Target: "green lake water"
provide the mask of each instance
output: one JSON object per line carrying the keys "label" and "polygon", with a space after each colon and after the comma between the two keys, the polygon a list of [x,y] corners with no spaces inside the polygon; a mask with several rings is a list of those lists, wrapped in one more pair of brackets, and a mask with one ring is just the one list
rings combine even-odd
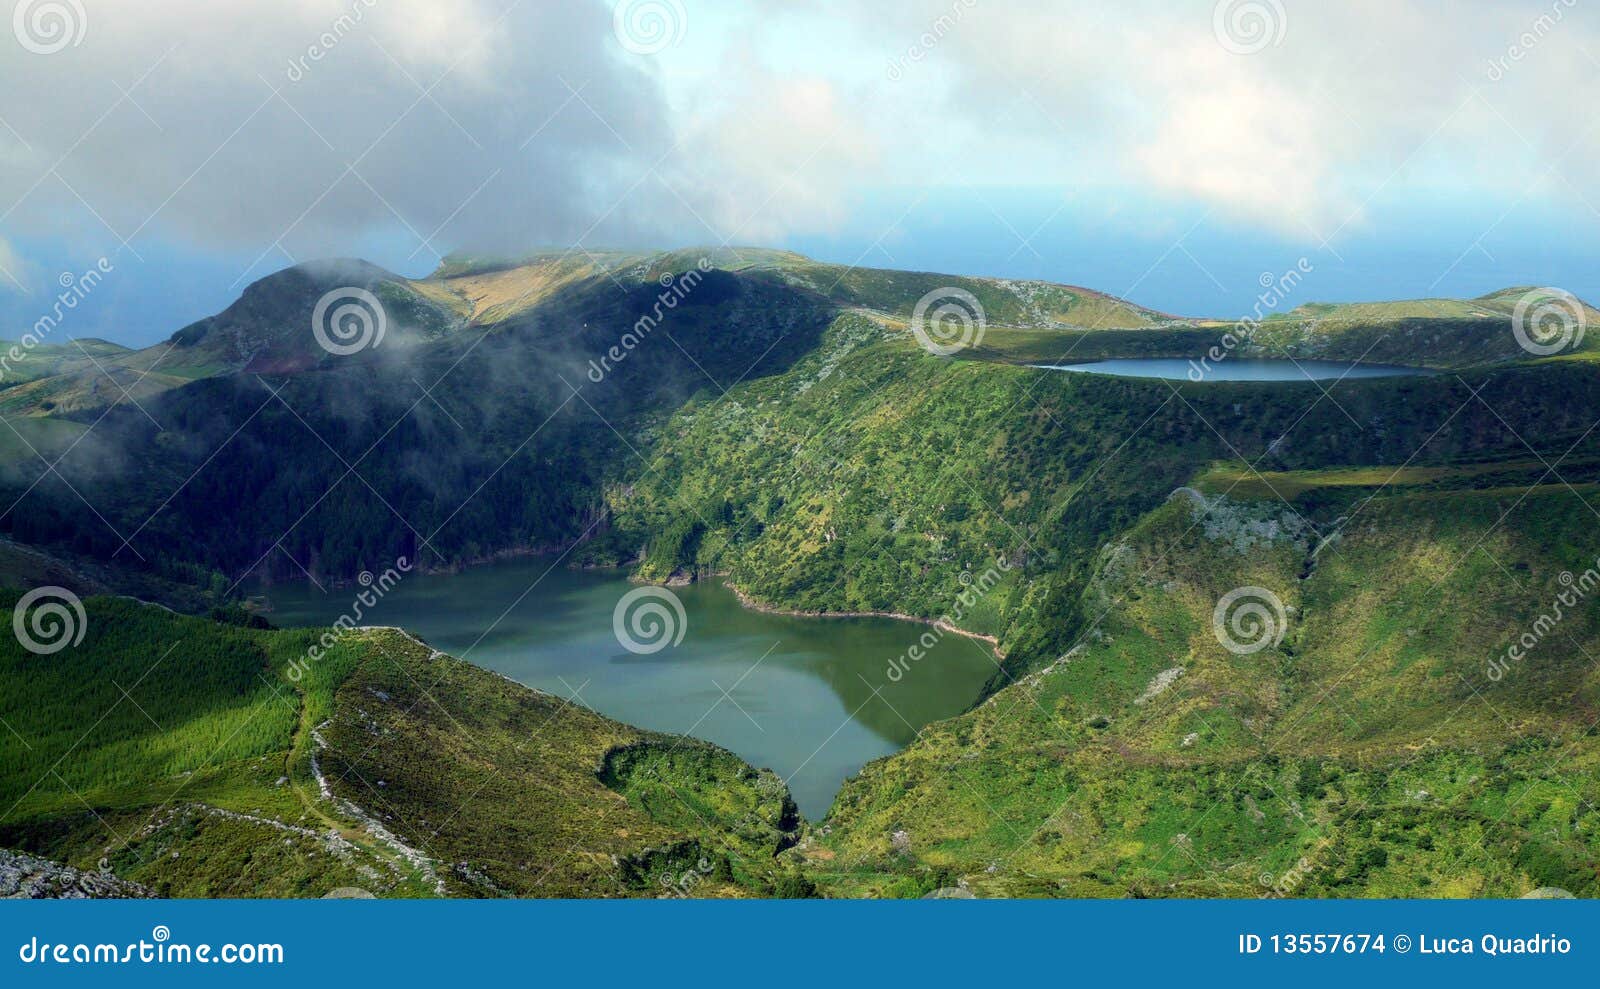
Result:
{"label": "green lake water", "polygon": [[[841,783],[868,761],[905,748],[922,726],[969,709],[996,667],[987,643],[947,634],[894,681],[890,667],[931,627],[916,623],[874,618],[816,618],[774,615],[748,610],[718,581],[671,589],[683,607],[682,639],[646,655],[624,649],[613,628],[614,613],[623,596],[637,589],[618,571],[573,571],[536,558],[477,567],[455,575],[408,575],[362,618],[362,624],[403,626],[445,652],[633,725],[704,738],[786,778],[801,812],[814,821],[824,816]],[[321,590],[309,585],[277,585],[267,589],[273,623],[283,626],[330,624],[351,609],[355,588]],[[643,646],[657,641],[638,635]]]}

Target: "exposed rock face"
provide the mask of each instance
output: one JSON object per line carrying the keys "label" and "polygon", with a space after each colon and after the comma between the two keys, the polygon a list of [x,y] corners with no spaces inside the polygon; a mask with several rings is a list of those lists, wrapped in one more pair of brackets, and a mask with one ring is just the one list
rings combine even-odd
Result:
{"label": "exposed rock face", "polygon": [[1272,506],[1236,501],[1221,495],[1208,497],[1190,488],[1180,488],[1172,494],[1189,497],[1197,521],[1201,522],[1207,539],[1225,544],[1242,556],[1259,547],[1288,542],[1298,545],[1304,550],[1309,550],[1314,531],[1304,518],[1297,513]]}
{"label": "exposed rock face", "polygon": [[119,879],[110,873],[96,873],[84,872],[61,863],[10,850],[0,850],[0,898],[27,899],[149,898],[154,894],[138,884]]}

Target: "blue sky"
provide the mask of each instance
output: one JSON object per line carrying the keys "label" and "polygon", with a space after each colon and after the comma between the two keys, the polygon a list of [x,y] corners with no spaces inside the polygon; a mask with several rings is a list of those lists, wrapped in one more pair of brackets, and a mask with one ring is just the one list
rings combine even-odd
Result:
{"label": "blue sky", "polygon": [[17,338],[52,306],[55,279],[109,257],[115,270],[58,332],[144,346],[228,304],[248,282],[301,259],[357,255],[417,277],[454,249],[511,253],[535,245],[674,247],[712,243],[789,247],[834,262],[1059,281],[1103,289],[1176,314],[1234,316],[1250,308],[1259,275],[1310,261],[1303,301],[1480,294],[1510,285],[1548,284],[1597,300],[1600,127],[1595,119],[1600,18],[1575,1],[1317,4],[1287,0],[1150,3],[912,0],[903,3],[463,0],[241,0],[223,6],[164,0],[132,6],[84,0],[82,18],[57,37],[0,34],[0,90],[30,97],[0,105],[0,336]]}

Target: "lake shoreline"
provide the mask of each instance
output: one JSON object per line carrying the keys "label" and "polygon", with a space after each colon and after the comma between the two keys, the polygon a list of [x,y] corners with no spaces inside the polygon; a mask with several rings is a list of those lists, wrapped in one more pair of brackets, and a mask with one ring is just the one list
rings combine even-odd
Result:
{"label": "lake shoreline", "polygon": [[1032,363],[1025,366],[1038,370],[1098,375],[1137,380],[1187,381],[1193,383],[1273,384],[1301,384],[1325,380],[1336,381],[1404,377],[1429,377],[1440,372],[1427,367],[1312,357],[1276,357],[1216,354],[1189,359],[1161,357],[1101,358],[1069,363],[1042,364]]}
{"label": "lake shoreline", "polygon": [[[955,616],[928,618],[891,611],[817,612],[765,603],[737,586],[730,574],[707,568],[673,574],[673,603],[654,585],[631,578],[630,567],[589,567],[546,555],[505,559],[453,573],[410,574],[376,604],[348,613],[363,627],[432,654],[441,653],[535,694],[569,699],[605,718],[646,731],[690,737],[733,753],[752,767],[771,767],[785,776],[792,798],[808,822],[825,818],[842,785],[868,763],[904,750],[920,726],[955,716],[981,702],[1004,656],[997,637],[957,627]],[[302,583],[271,588],[272,621],[282,628],[324,628],[350,603],[343,592]],[[740,686],[733,704],[705,694],[708,681]],[[919,676],[901,679],[908,656],[934,659]],[[849,623],[814,623],[810,618],[857,618]],[[873,687],[897,682],[887,699]],[[972,649],[961,640],[987,643]]]}
{"label": "lake shoreline", "polygon": [[920,624],[936,628],[944,632],[987,643],[996,660],[1004,660],[1006,656],[1000,645],[998,637],[960,628],[941,619],[933,619],[897,612],[875,611],[837,611],[790,609],[758,601],[722,574],[711,575],[721,578],[722,585],[733,593],[741,605],[749,610],[772,615],[811,618],[876,618],[897,620]]}
{"label": "lake shoreline", "polygon": [[[755,612],[779,616],[826,619],[875,618],[903,621],[928,626],[943,632],[986,643],[995,659],[1002,661],[1007,658],[998,637],[961,628],[944,620],[891,611],[838,611],[789,608],[758,600],[732,581],[730,572],[721,570],[704,571],[704,576],[691,575],[686,578],[677,575],[665,581],[647,581],[632,577],[627,566],[589,563],[568,563],[562,569],[582,572],[615,571],[632,582],[652,584],[669,588],[688,586],[694,583],[715,580],[732,593],[743,608]],[[496,564],[554,556],[558,567],[566,555],[580,544],[581,540],[561,549],[518,547],[501,550],[473,560],[445,566],[417,567],[415,572],[432,576],[454,576],[471,570]],[[355,580],[325,582],[329,588],[342,589],[347,586],[358,586]],[[264,615],[272,614],[269,592]]]}

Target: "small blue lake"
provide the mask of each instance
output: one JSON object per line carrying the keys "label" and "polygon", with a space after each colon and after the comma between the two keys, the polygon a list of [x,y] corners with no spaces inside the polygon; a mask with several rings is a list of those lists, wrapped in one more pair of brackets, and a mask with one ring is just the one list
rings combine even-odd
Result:
{"label": "small blue lake", "polygon": [[1062,365],[1031,365],[1037,368],[1128,377],[1193,381],[1302,381],[1356,379],[1436,374],[1428,369],[1391,365],[1322,360],[1254,359],[1228,357],[1218,361],[1160,358],[1113,359]]}

